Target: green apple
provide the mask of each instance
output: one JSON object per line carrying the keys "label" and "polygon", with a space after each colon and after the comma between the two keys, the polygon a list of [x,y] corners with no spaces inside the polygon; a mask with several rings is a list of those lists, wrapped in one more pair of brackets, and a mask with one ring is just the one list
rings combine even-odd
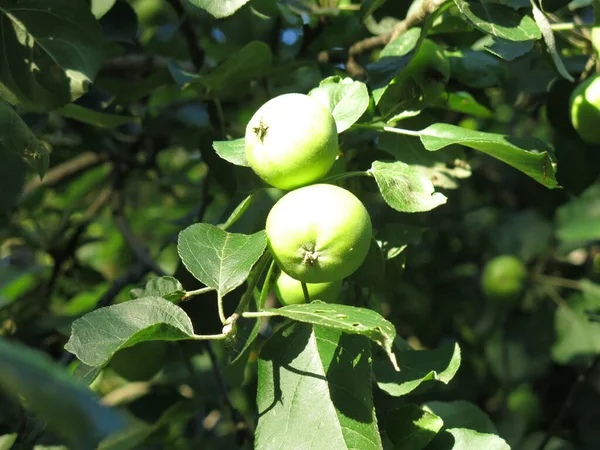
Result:
{"label": "green apple", "polygon": [[[302,288],[301,282],[291,277],[284,272],[281,272],[276,281],[275,286],[275,292],[278,299],[283,306],[305,303],[305,299],[304,292]],[[319,300],[330,303],[335,303],[339,298],[342,286],[342,279],[337,281],[321,283],[307,283],[307,288],[310,300]]]}
{"label": "green apple", "polygon": [[570,113],[571,121],[575,129],[583,140],[590,143],[599,144],[600,140],[600,74],[595,74],[584,81],[577,86],[571,95],[570,102]]}
{"label": "green apple", "polygon": [[485,265],[482,276],[482,289],[487,298],[495,300],[510,301],[517,299],[524,287],[527,276],[527,269],[523,262],[515,256],[511,255],[502,255],[494,258]]}
{"label": "green apple", "polygon": [[167,342],[163,341],[145,341],[117,352],[110,361],[109,366],[119,375],[129,381],[144,381],[148,380],[158,373],[163,366],[166,358],[167,346]]}
{"label": "green apple", "polygon": [[280,189],[291,190],[317,181],[329,172],[338,154],[338,137],[336,123],[329,109],[309,96],[301,94],[284,94],[268,101],[256,111],[246,127],[245,140],[245,149],[248,162],[255,173],[267,183]]}
{"label": "green apple", "polygon": [[337,186],[328,184],[317,184],[298,189],[284,195],[273,207],[267,216],[266,231],[270,250],[274,258],[283,271],[297,280],[309,283],[320,283],[340,280],[350,275],[358,269],[364,260],[369,250],[372,233],[372,226],[369,214],[363,204],[350,192]]}

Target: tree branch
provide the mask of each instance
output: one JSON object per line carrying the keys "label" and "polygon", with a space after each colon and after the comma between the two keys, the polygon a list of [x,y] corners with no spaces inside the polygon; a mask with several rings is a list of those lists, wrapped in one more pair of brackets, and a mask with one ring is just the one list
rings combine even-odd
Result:
{"label": "tree branch", "polygon": [[[448,0],[423,0],[419,8],[395,25],[392,31],[382,35],[370,37],[357,42],[350,47],[346,53],[346,68],[351,77],[360,78],[364,77],[366,73],[363,67],[356,61],[356,57],[363,53],[375,48],[384,46],[404,33],[410,28],[419,24],[429,15],[439,8],[439,7]],[[324,51],[318,55],[318,62],[344,62],[335,58],[331,58],[336,54]]]}

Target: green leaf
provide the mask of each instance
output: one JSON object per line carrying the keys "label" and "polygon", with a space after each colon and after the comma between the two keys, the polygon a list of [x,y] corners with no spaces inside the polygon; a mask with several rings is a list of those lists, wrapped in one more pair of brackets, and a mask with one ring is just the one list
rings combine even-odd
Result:
{"label": "green leaf", "polygon": [[564,244],[582,244],[600,239],[600,228],[597,223],[600,223],[600,182],[597,182],[588,188],[578,197],[572,199],[558,208],[555,219],[556,225],[556,234],[559,240]]}
{"label": "green leaf", "polygon": [[102,35],[100,27],[85,2],[68,0],[57,0],[50,2],[46,0],[0,0],[0,19],[3,25],[0,29],[0,39],[3,44],[3,57],[0,61],[0,96],[13,104],[22,104],[34,110],[51,110],[73,101],[85,93],[99,70],[104,56]]}
{"label": "green leaf", "polygon": [[527,15],[523,15],[516,11],[506,6],[500,4],[481,1],[454,0],[454,2],[465,18],[476,28],[485,33],[505,39],[513,41],[525,41],[541,38],[541,32],[533,19]]}
{"label": "green leaf", "polygon": [[429,443],[442,428],[444,423],[441,418],[414,405],[407,405],[400,408],[391,410],[387,415],[386,424],[386,429],[387,435],[394,444],[394,450],[421,450]]}
{"label": "green leaf", "polygon": [[206,11],[216,18],[223,18],[232,15],[239,9],[246,4],[250,0],[186,0],[191,4]]}
{"label": "green leaf", "polygon": [[330,304],[319,301],[314,301],[308,304],[293,305],[275,309],[264,310],[275,316],[281,316],[297,321],[334,329],[352,334],[357,334],[367,337],[375,342],[384,349],[393,365],[397,368],[396,360],[392,350],[392,345],[396,335],[396,331],[393,325],[376,312],[368,309],[338,304]]}
{"label": "green leaf", "polygon": [[14,433],[12,434],[7,434],[0,436],[0,450],[10,450],[15,442],[18,436],[18,434]]}
{"label": "green leaf", "polygon": [[399,372],[390,369],[386,361],[375,360],[373,369],[379,388],[393,396],[402,396],[411,392],[426,381],[433,380],[448,384],[456,374],[461,364],[461,351],[457,343],[446,343],[433,350],[412,350],[408,346],[394,352],[400,368]]}
{"label": "green leaf", "polygon": [[130,295],[132,299],[147,297],[161,297],[175,303],[182,299],[186,292],[179,280],[169,276],[164,276],[151,279],[146,283],[144,288],[138,288],[130,290]]}
{"label": "green leaf", "polygon": [[255,191],[250,194],[239,203],[224,223],[218,225],[218,227],[224,230],[228,229],[239,220],[246,211],[250,206],[256,199],[258,191]]}
{"label": "green leaf", "polygon": [[442,102],[444,103],[447,109],[458,112],[481,118],[492,118],[494,114],[490,109],[480,103],[469,93],[465,91],[444,93]]}
{"label": "green leaf", "polygon": [[370,347],[368,341],[360,336],[344,334],[339,330],[300,324],[295,324],[277,332],[262,348],[258,366],[258,382],[257,405],[259,417],[256,433],[255,448],[265,449],[278,448],[309,448],[313,450],[344,449],[374,450],[383,448],[379,435],[372,397],[370,378]]}
{"label": "green leaf", "polygon": [[13,153],[17,155],[26,162],[42,177],[47,171],[49,163],[49,152],[45,145],[39,141],[18,114],[14,111],[12,107],[0,100],[0,155],[4,159],[5,155],[9,153]]}
{"label": "green leaf", "polygon": [[117,0],[91,0],[91,11],[95,18],[99,19],[107,13],[115,4]]}
{"label": "green leaf", "polygon": [[247,278],[253,266],[265,251],[267,240],[265,232],[261,231],[251,235],[229,233],[216,226],[205,224],[195,224],[180,232],[178,242],[178,253],[183,263],[190,273],[207,286],[216,289],[222,297],[241,285]]}
{"label": "green leaf", "polygon": [[360,4],[360,17],[364,20],[370,16],[380,7],[388,0],[363,0]]}
{"label": "green leaf", "polygon": [[325,79],[320,83],[319,87],[312,90],[307,94],[319,101],[331,111],[336,123],[338,133],[341,133],[349,128],[361,117],[368,107],[370,100],[366,85],[359,81],[355,81],[350,78],[342,78],[338,76],[334,76]]}
{"label": "green leaf", "polygon": [[57,111],[61,116],[76,120],[84,123],[98,127],[110,129],[116,128],[125,124],[132,122],[140,123],[139,118],[131,116],[124,116],[99,112],[74,104],[70,104],[65,106]]}
{"label": "green leaf", "polygon": [[213,147],[216,153],[223,159],[233,164],[240,166],[249,167],[249,164],[246,157],[245,146],[245,139],[243,138],[226,141],[213,141]]}
{"label": "green leaf", "polygon": [[460,401],[446,402],[432,401],[423,405],[424,409],[440,417],[443,421],[444,429],[459,428],[464,428],[483,433],[495,434],[497,431],[493,423],[485,413],[475,405],[466,401],[458,400]]}
{"label": "green leaf", "polygon": [[440,432],[427,448],[427,450],[472,450],[476,449],[495,450],[511,450],[510,446],[500,437],[494,434],[481,433],[468,429],[458,428],[454,428]]}
{"label": "green leaf", "polygon": [[193,338],[194,332],[191,320],[183,310],[167,300],[157,297],[148,297],[98,309],[87,314],[73,322],[71,336],[65,347],[66,350],[74,354],[85,364],[92,367],[103,366],[107,363],[117,351],[134,345],[141,342],[155,340],[183,340]]}
{"label": "green leaf", "polygon": [[395,162],[388,162],[374,161],[368,172],[375,178],[383,198],[389,206],[398,211],[403,212],[418,212],[429,211],[437,207],[446,203],[447,197],[436,191],[430,179],[423,175],[415,168],[405,163],[399,161]]}
{"label": "green leaf", "polygon": [[458,144],[478,150],[508,164],[529,176],[543,185],[551,189],[560,187],[555,177],[555,169],[550,156],[552,150],[546,143],[536,138],[528,136],[509,136],[472,130],[444,123],[436,123],[419,132],[421,140],[427,150],[435,151],[453,144]]}
{"label": "green leaf", "polygon": [[574,83],[575,80],[568,72],[561,59],[557,49],[555,37],[549,21],[545,15],[538,7],[535,0],[531,0],[531,4],[534,18],[541,31],[544,40],[558,72],[566,79]]}
{"label": "green leaf", "polygon": [[126,419],[118,413],[99,404],[85,384],[79,382],[47,356],[19,344],[13,343],[0,338],[0,392],[11,396],[47,424],[50,429],[60,436],[73,448],[95,448],[100,440],[126,428]]}
{"label": "green leaf", "polygon": [[491,53],[507,61],[511,61],[524,55],[532,50],[535,44],[536,40],[522,41],[512,41],[500,38],[501,37],[494,37],[490,36],[489,44],[485,44],[484,48]]}
{"label": "green leaf", "polygon": [[217,93],[229,90],[233,86],[253,79],[263,75],[270,69],[272,62],[272,54],[269,46],[261,41],[252,41],[231,56],[207,75],[197,75],[187,73],[185,78],[179,80],[180,84],[183,81],[193,87],[204,89],[212,93]]}
{"label": "green leaf", "polygon": [[568,302],[559,304],[555,312],[555,322],[556,340],[552,348],[552,356],[554,361],[560,364],[579,364],[600,353],[600,323],[590,320],[590,312],[600,312],[600,287],[588,281],[583,280],[584,285],[587,289],[584,294],[578,293],[569,297]]}
{"label": "green leaf", "polygon": [[451,66],[452,77],[467,86],[479,89],[498,86],[502,84],[507,75],[504,62],[484,51],[477,51],[469,49],[464,49],[446,53]]}
{"label": "green leaf", "polygon": [[418,137],[391,133],[382,133],[378,140],[378,148],[385,151],[397,159],[409,165],[425,178],[430,180],[433,186],[448,189],[455,189],[459,187],[458,180],[471,177],[471,169],[465,158],[464,152],[459,146],[453,146],[441,151],[433,152],[427,151]]}

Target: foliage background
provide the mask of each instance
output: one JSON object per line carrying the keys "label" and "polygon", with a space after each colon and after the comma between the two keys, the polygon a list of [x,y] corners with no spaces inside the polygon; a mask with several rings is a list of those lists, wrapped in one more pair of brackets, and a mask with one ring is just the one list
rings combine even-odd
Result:
{"label": "foliage background", "polygon": [[[157,276],[174,275],[188,292],[203,287],[183,266],[177,251],[177,233],[195,223],[221,224],[260,182],[248,168],[231,164],[218,156],[212,143],[242,137],[249,117],[266,100],[287,92],[309,92],[331,75],[366,81],[371,93],[403,54],[380,55],[381,45],[348,53],[354,44],[372,36],[386,36],[421,4],[390,1],[248,1],[168,0],[21,1],[24,10],[11,12],[13,1],[0,0],[0,31],[3,59],[0,63],[0,375],[0,449],[69,444],[71,448],[95,448],[98,441],[125,427],[130,434],[102,448],[251,448],[255,429],[258,350],[275,329],[265,324],[246,365],[230,365],[230,342],[169,341],[160,374],[148,381],[130,383],[108,369],[91,385],[95,398],[74,382],[75,357],[65,349],[75,319],[91,311],[130,300],[130,292]],[[374,181],[360,176],[342,181],[367,204],[378,231],[377,238],[398,255],[385,261],[385,271],[365,270],[346,290],[347,303],[373,309],[389,320],[413,349],[428,350],[411,389],[396,383],[408,395],[390,396],[381,386],[372,388],[377,415],[387,448],[475,448],[473,442],[454,434],[454,443],[399,444],[394,434],[413,412],[408,405],[424,405],[450,428],[497,434],[515,449],[595,449],[600,441],[600,375],[597,365],[600,348],[600,215],[600,150],[578,138],[568,119],[568,98],[574,82],[591,74],[598,59],[589,34],[594,18],[591,2],[540,1],[467,2],[455,0],[440,19],[427,24],[427,36],[442,45],[453,70],[446,91],[457,94],[397,123],[398,128],[418,131],[434,123],[454,124],[469,130],[540,139],[549,144],[560,189],[550,189],[512,167],[472,148],[452,146],[435,153],[425,152],[417,136],[380,133],[372,100],[362,120],[341,135],[342,171],[367,170],[373,161],[396,159],[421,168],[448,199],[445,204],[427,212],[395,212],[382,199]],[[515,306],[500,305],[485,299],[480,288],[481,269],[493,256],[508,253],[517,255],[529,266],[528,288]],[[221,333],[215,293],[209,293],[180,304],[198,334]],[[283,193],[273,189],[260,191],[230,231],[248,234],[262,231],[267,211]],[[504,10],[479,22],[464,12],[467,6]],[[547,20],[555,46],[545,38],[532,18],[536,7]],[[503,33],[488,26],[502,24],[513,14],[530,20]],[[245,289],[240,286],[225,297],[225,310],[232,313]],[[460,343],[460,367],[453,379],[456,362],[453,343]],[[529,39],[519,37],[528,25],[537,35]]]}

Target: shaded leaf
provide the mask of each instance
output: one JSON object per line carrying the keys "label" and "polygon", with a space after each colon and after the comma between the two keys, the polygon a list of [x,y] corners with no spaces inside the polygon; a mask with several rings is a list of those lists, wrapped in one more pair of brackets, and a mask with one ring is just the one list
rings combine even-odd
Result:
{"label": "shaded leaf", "polygon": [[34,110],[50,110],[71,102],[85,93],[100,68],[104,55],[101,29],[85,2],[68,0],[57,0],[50,2],[46,0],[0,0],[0,19],[4,25],[0,29],[0,37],[3,43],[3,57],[0,61],[0,96],[13,104],[23,104]]}
{"label": "shaded leaf", "polygon": [[59,435],[74,448],[96,448],[99,441],[126,428],[126,419],[118,413],[100,405],[84,384],[80,383],[47,356],[19,344],[13,343],[0,338],[0,389],[4,394],[12,396],[40,419],[46,422],[49,428]]}
{"label": "shaded leaf", "polygon": [[484,51],[477,51],[469,49],[465,49],[446,53],[451,66],[452,77],[464,85],[479,89],[501,85],[506,77],[506,70],[503,62],[497,58]]}
{"label": "shaded leaf", "polygon": [[500,437],[494,434],[480,433],[474,430],[459,428],[454,428],[440,432],[427,448],[427,450],[471,450],[475,449],[496,450],[511,450],[509,445]]}
{"label": "shaded leaf", "polygon": [[600,183],[595,183],[584,191],[580,197],[576,197],[572,199],[558,208],[555,218],[556,226],[556,234],[559,240],[564,244],[584,244],[588,242],[600,239],[600,228],[598,225],[600,222]]}
{"label": "shaded leaf", "polygon": [[102,308],[87,314],[73,322],[71,336],[65,347],[66,350],[76,355],[80,361],[89,366],[104,366],[118,350],[136,345],[141,342],[155,340],[181,340],[193,338],[194,332],[191,320],[183,310],[167,300],[157,297],[148,297]]}
{"label": "shaded leaf", "polygon": [[386,361],[375,360],[373,368],[378,387],[390,395],[395,396],[403,396],[414,390],[425,381],[433,380],[448,384],[453,378],[461,365],[461,351],[457,343],[446,343],[433,350],[413,350],[408,347],[394,351],[401,371],[392,371]]}
{"label": "shaded leaf", "polygon": [[457,92],[443,93],[442,101],[449,110],[467,114],[477,117],[484,118],[493,118],[493,112],[488,108],[480,103],[469,93],[465,91],[459,91]]}
{"label": "shaded leaf", "polygon": [[276,309],[267,309],[272,315],[285,317],[297,321],[334,329],[353,334],[357,334],[367,337],[375,342],[385,350],[394,366],[397,367],[396,360],[392,351],[392,345],[397,332],[393,325],[376,312],[369,309],[355,307],[346,305],[325,303],[320,301],[314,301],[308,304],[301,304],[288,306]]}
{"label": "shaded leaf", "polygon": [[182,261],[190,273],[207,286],[216,289],[222,297],[241,285],[247,278],[253,266],[265,251],[267,239],[264,230],[251,235],[229,233],[216,226],[205,224],[195,224],[180,232],[178,242],[178,252]]}
{"label": "shaded leaf", "polygon": [[239,9],[246,4],[250,0],[186,0],[191,4],[206,11],[216,18],[221,18],[229,16],[235,13]]}
{"label": "shaded leaf", "polygon": [[117,0],[91,0],[91,11],[95,18],[99,19],[107,13],[115,4]]}
{"label": "shaded leaf", "polygon": [[245,139],[243,138],[226,141],[217,141],[213,142],[213,147],[216,153],[223,159],[233,164],[240,166],[249,167],[249,164],[246,157],[245,146]]}
{"label": "shaded leaf", "polygon": [[360,336],[344,334],[339,330],[300,324],[296,324],[278,331],[263,347],[259,358],[257,406],[259,417],[256,433],[256,448],[266,449],[275,448],[348,449],[374,450],[383,448],[379,435],[371,391],[370,374],[370,347],[368,341]]}
{"label": "shaded leaf", "polygon": [[479,408],[469,402],[460,400],[451,402],[442,402],[436,401],[428,402],[423,405],[424,409],[440,417],[443,421],[444,429],[459,428],[469,429],[481,433],[488,433],[493,434],[497,433],[496,427],[487,415]]}
{"label": "shaded leaf", "polygon": [[491,37],[490,44],[485,45],[485,49],[491,53],[507,61],[511,61],[524,55],[533,49],[536,40],[522,41],[512,41],[500,38],[501,37]]}
{"label": "shaded leaf", "polygon": [[453,144],[460,144],[478,150],[504,162],[524,173],[548,188],[555,188],[559,187],[555,177],[555,169],[550,156],[552,150],[546,143],[536,138],[527,136],[509,136],[472,130],[444,123],[436,123],[419,132],[421,140],[428,150],[435,151]]}
{"label": "shaded leaf", "polygon": [[439,417],[414,405],[407,405],[400,408],[391,410],[388,414],[386,420],[386,429],[387,435],[394,444],[394,450],[421,450],[430,442],[441,429],[443,425],[443,420]]}
{"label": "shaded leaf", "polygon": [[387,204],[394,209],[401,212],[416,212],[429,211],[441,205],[446,203],[447,199],[443,194],[436,192],[431,180],[424,176],[417,170],[413,167],[400,161],[388,163],[389,162],[374,161],[369,172],[375,179],[382,195]]}
{"label": "shaded leaf", "polygon": [[74,104],[69,104],[58,110],[57,112],[64,117],[72,119],[91,125],[102,128],[113,129],[128,123],[135,122],[139,122],[138,118],[131,116],[124,116],[99,112]]}
{"label": "shaded leaf", "polygon": [[48,169],[49,161],[49,152],[45,145],[39,141],[18,114],[7,104],[0,100],[0,156],[4,158],[7,153],[13,153],[17,155],[26,162],[42,177]]}
{"label": "shaded leaf", "polygon": [[310,91],[308,95],[316,99],[330,110],[335,120],[338,133],[345,131],[359,119],[366,110],[369,104],[369,96],[366,85],[359,81],[355,81],[350,78],[342,78],[337,76],[324,79],[318,87]]}

